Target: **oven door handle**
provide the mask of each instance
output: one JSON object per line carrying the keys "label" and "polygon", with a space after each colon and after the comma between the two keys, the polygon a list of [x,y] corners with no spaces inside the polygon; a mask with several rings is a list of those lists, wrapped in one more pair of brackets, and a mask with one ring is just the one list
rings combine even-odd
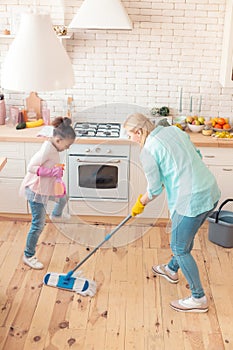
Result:
{"label": "oven door handle", "polygon": [[103,161],[94,161],[86,160],[82,160],[78,158],[75,160],[80,163],[87,163],[91,164],[89,163],[93,164],[91,163],[96,164],[114,164],[119,163],[122,161],[118,159],[110,161],[105,162]]}

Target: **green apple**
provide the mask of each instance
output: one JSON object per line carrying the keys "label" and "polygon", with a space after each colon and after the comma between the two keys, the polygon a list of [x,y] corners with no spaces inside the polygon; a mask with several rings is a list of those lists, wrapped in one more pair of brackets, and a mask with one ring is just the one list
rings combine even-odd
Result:
{"label": "green apple", "polygon": [[195,120],[195,125],[201,125],[200,121],[199,120]]}

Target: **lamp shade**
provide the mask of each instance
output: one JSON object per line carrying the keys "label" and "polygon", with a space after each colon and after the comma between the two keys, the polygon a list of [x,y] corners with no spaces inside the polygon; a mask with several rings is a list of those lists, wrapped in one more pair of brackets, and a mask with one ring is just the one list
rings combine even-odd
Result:
{"label": "lamp shade", "polygon": [[132,30],[132,23],[127,13],[120,0],[84,0],[76,15],[68,27],[72,29],[78,28],[95,29],[117,29]]}
{"label": "lamp shade", "polygon": [[74,77],[72,65],[68,56],[63,46],[57,37],[54,31],[50,15],[33,13],[26,13],[21,15],[21,20],[18,32],[7,53],[3,64],[1,84],[3,88],[16,91],[50,91],[68,88],[72,87],[74,83]]}

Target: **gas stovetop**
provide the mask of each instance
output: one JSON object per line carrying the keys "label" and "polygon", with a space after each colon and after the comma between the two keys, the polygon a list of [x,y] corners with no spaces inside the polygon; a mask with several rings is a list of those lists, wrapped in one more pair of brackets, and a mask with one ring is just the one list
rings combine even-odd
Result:
{"label": "gas stovetop", "polygon": [[82,122],[78,122],[74,124],[74,129],[77,137],[90,137],[111,138],[118,138],[120,137],[121,125],[117,123],[94,123]]}

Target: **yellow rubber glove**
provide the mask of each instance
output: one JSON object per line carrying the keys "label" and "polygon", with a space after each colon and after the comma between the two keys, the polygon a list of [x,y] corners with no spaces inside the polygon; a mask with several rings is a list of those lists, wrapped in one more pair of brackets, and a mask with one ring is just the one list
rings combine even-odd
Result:
{"label": "yellow rubber glove", "polygon": [[132,208],[131,212],[131,216],[133,217],[137,215],[142,213],[143,212],[145,207],[141,202],[140,200],[142,196],[142,194],[140,194],[139,197],[138,197],[136,202]]}

